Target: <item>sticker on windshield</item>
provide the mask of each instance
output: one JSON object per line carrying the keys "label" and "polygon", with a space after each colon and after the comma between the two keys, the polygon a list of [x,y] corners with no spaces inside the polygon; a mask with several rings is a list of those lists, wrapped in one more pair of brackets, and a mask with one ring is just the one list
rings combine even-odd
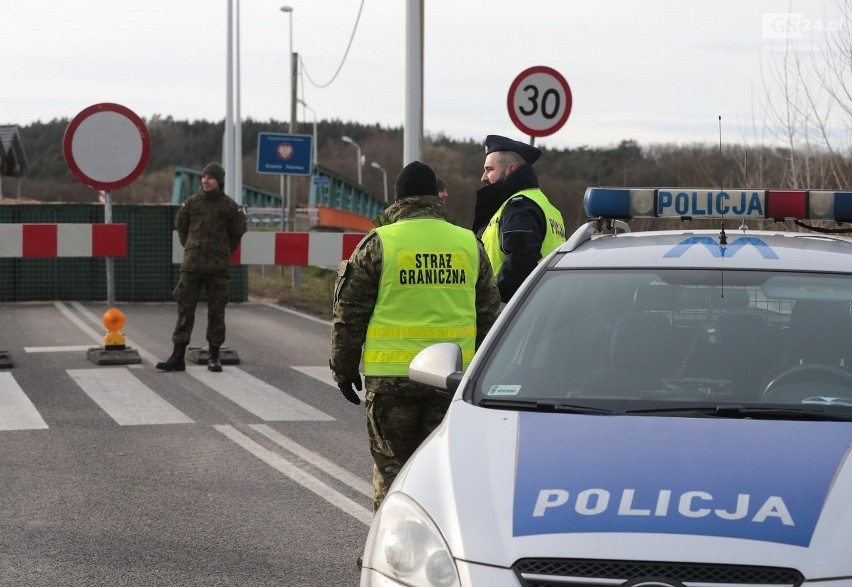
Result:
{"label": "sticker on windshield", "polygon": [[490,396],[515,396],[519,394],[521,387],[520,385],[494,385],[488,390],[487,395]]}

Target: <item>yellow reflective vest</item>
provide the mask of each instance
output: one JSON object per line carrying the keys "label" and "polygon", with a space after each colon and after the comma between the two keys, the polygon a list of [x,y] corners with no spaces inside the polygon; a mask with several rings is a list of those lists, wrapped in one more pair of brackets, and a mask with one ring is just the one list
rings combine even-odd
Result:
{"label": "yellow reflective vest", "polygon": [[409,363],[419,351],[436,342],[455,342],[462,348],[465,370],[475,352],[476,330],[476,282],[478,278],[479,258],[476,238],[472,232],[439,219],[427,218],[403,219],[375,230],[381,240],[383,253],[382,272],[375,306],[368,326],[363,355],[365,376],[408,376]]}
{"label": "yellow reflective vest", "polygon": [[553,206],[542,191],[538,189],[528,189],[517,192],[505,201],[489,221],[482,233],[481,239],[488,255],[495,277],[499,277],[506,255],[501,246],[499,219],[507,203],[517,196],[523,196],[535,202],[541,209],[545,216],[547,229],[542,242],[540,261],[561,244],[565,242],[565,228],[562,216],[558,209]]}

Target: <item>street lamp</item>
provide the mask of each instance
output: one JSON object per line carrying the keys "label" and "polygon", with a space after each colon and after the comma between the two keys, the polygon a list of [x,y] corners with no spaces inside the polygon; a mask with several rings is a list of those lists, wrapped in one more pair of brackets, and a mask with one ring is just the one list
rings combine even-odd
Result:
{"label": "street lamp", "polygon": [[[296,98],[297,94],[296,67],[297,62],[296,55],[293,50],[293,8],[289,6],[283,6],[279,9],[288,15],[289,24],[290,64],[290,114],[289,131],[292,135],[296,130]],[[295,215],[296,201],[293,182],[291,175],[287,175],[286,178],[287,195],[286,202],[287,213],[285,226],[285,217],[282,214],[282,230],[286,225],[286,230],[290,232],[294,231],[295,227]],[[285,178],[282,174],[281,179],[282,193],[284,185]],[[282,209],[285,204],[282,198]]]}
{"label": "street lamp", "polygon": [[384,200],[386,204],[388,201],[388,194],[387,175],[386,171],[378,162],[374,161],[370,163],[372,167],[380,170],[383,176],[384,190]]}
{"label": "street lamp", "polygon": [[293,52],[293,21],[292,16],[293,8],[289,6],[283,6],[279,9],[283,12],[288,14],[289,20],[289,31],[290,51],[291,56]]}
{"label": "street lamp", "polygon": [[343,141],[352,145],[356,147],[357,153],[357,160],[356,164],[357,168],[357,179],[358,185],[362,185],[362,168],[364,161],[361,153],[361,149],[359,145],[348,136],[343,136],[342,139]]}
{"label": "street lamp", "polygon": [[317,120],[315,111],[302,100],[302,99],[298,99],[298,103],[311,112],[313,116],[313,163],[314,167],[318,166],[318,156],[317,133]]}

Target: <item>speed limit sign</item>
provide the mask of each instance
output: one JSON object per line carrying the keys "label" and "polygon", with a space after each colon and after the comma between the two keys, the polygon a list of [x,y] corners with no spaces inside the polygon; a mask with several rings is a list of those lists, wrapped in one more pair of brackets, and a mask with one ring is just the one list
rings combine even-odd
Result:
{"label": "speed limit sign", "polygon": [[509,89],[507,103],[510,116],[517,128],[534,138],[551,135],[561,128],[569,117],[572,106],[572,96],[570,88],[564,77],[558,71],[546,66],[534,66],[523,71],[515,79]]}

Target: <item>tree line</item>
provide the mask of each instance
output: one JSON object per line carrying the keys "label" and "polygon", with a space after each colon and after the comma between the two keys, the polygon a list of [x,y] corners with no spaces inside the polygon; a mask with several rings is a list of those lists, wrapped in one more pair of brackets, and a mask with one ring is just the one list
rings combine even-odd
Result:
{"label": "tree line", "polygon": [[[626,140],[609,147],[543,148],[544,153],[535,166],[543,190],[561,211],[569,231],[585,221],[581,200],[588,186],[673,187],[725,187],[829,189],[847,189],[852,173],[852,160],[827,150],[810,149],[801,153],[787,146],[752,145],[672,144],[639,145],[635,140]],[[114,203],[169,203],[177,165],[200,170],[209,161],[220,160],[224,122],[183,121],[157,116],[145,121],[151,140],[151,157],[142,175],[131,185],[111,193]],[[340,138],[348,136],[358,143],[365,158],[361,178],[365,190],[382,200],[384,188],[382,173],[370,165],[374,161],[386,170],[389,196],[392,201],[394,179],[403,166],[403,129],[325,119],[317,123],[318,165],[340,176],[357,181],[356,150]],[[50,202],[95,202],[98,195],[75,179],[64,160],[62,141],[69,119],[57,119],[18,127],[28,164],[28,174],[19,181],[22,198]],[[484,159],[483,138],[458,140],[443,135],[425,136],[422,157],[448,185],[450,196],[447,206],[459,223],[470,227]],[[288,122],[246,119],[242,125],[243,184],[278,194],[280,176],[257,173],[257,137],[260,132],[290,132]],[[295,183],[299,203],[307,203],[308,177],[297,177]],[[4,201],[14,200],[17,187],[11,180],[3,181]],[[297,133],[312,134],[312,124],[300,124]]]}

